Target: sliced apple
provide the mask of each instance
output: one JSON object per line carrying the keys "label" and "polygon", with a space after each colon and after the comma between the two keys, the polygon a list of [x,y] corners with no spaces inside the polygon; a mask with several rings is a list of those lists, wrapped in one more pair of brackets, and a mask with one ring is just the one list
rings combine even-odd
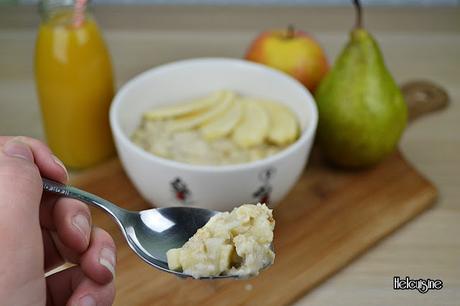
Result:
{"label": "sliced apple", "polygon": [[298,136],[299,130],[298,123],[297,119],[290,109],[282,104],[269,101],[263,101],[261,103],[267,111],[270,117],[270,126],[267,137],[268,141],[280,146],[289,144],[295,141]]}
{"label": "sliced apple", "polygon": [[169,119],[186,115],[203,111],[218,103],[226,95],[226,91],[217,91],[205,97],[197,99],[190,102],[169,106],[162,107],[149,111],[144,114],[144,118],[148,120],[152,120]]}
{"label": "sliced apple", "polygon": [[232,104],[230,108],[224,113],[220,116],[217,117],[201,127],[201,131],[203,136],[206,140],[213,140],[219,138],[224,137],[230,134],[236,126],[240,120],[242,116],[242,106],[239,100],[235,99]]}
{"label": "sliced apple", "polygon": [[195,113],[173,120],[169,123],[168,128],[172,131],[179,131],[192,129],[200,126],[207,123],[220,115],[225,113],[232,104],[235,94],[229,91],[223,91],[219,100],[219,101],[209,108],[201,112]]}
{"label": "sliced apple", "polygon": [[233,133],[232,136],[233,141],[242,148],[247,148],[259,145],[263,143],[268,133],[269,127],[269,115],[263,106],[259,103],[253,100],[243,99],[241,101],[243,108],[243,118],[238,124]]}
{"label": "sliced apple", "polygon": [[236,253],[233,245],[232,245],[225,244],[221,246],[220,252],[219,263],[219,267],[220,271],[224,271],[229,269],[232,265],[232,257],[233,253]]}
{"label": "sliced apple", "polygon": [[180,248],[177,248],[173,249],[169,249],[166,254],[167,256],[168,268],[172,270],[180,270],[181,266],[180,259]]}

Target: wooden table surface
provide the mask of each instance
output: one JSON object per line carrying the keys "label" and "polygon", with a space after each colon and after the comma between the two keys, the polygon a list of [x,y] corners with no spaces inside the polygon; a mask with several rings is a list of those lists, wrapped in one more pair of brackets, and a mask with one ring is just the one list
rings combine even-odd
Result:
{"label": "wooden table surface", "polygon": [[[401,148],[407,159],[439,188],[440,196],[435,207],[401,229],[300,300],[297,305],[459,305],[460,291],[460,157],[460,8],[370,8],[365,11],[365,22],[380,42],[388,66],[398,82],[416,79],[429,79],[445,87],[451,98],[449,109],[416,122],[407,129],[401,143]],[[117,84],[121,85],[139,72],[159,64],[179,59],[201,56],[218,56],[241,57],[248,44],[259,30],[274,27],[282,27],[289,23],[314,34],[325,48],[330,59],[335,57],[346,40],[348,31],[353,22],[353,11],[349,8],[334,8],[186,7],[96,7],[95,13],[105,33],[114,62]],[[26,135],[43,139],[43,135],[33,80],[33,50],[38,18],[35,7],[2,7],[0,11],[0,135]],[[444,289],[421,294],[415,291],[393,291],[392,278],[397,275],[403,277],[441,279],[444,283]]]}

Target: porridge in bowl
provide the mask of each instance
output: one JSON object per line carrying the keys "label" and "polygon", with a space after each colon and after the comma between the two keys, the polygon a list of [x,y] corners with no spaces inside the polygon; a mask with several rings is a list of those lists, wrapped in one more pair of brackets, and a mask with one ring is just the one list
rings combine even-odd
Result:
{"label": "porridge in bowl", "polygon": [[132,136],[133,142],[149,152],[157,156],[185,163],[201,165],[223,165],[245,163],[265,158],[274,154],[284,149],[297,140],[300,132],[299,123],[296,117],[288,107],[281,103],[253,97],[240,96],[234,92],[226,90],[221,90],[204,97],[190,101],[153,109],[144,113],[141,123]]}

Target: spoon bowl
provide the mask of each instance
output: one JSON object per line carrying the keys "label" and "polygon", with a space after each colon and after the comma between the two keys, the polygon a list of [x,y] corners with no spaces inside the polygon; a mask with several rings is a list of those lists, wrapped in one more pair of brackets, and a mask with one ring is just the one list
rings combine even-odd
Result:
{"label": "spoon bowl", "polygon": [[[142,259],[147,263],[163,271],[174,274],[180,277],[193,277],[180,271],[169,270],[167,262],[166,253],[169,249],[182,247],[185,242],[196,233],[197,230],[205,225],[211,217],[219,212],[207,209],[190,207],[169,207],[154,209],[150,209],[137,212],[124,209],[106,200],[95,195],[71,186],[66,185],[47,179],[43,178],[43,189],[48,192],[79,200],[87,204],[101,208],[113,218],[120,228],[131,249]],[[233,275],[220,275],[211,277],[202,277],[199,279],[210,279],[239,278],[239,276]]]}
{"label": "spoon bowl", "polygon": [[[211,217],[218,212],[206,209],[187,207],[166,207],[168,208],[150,209],[138,212],[130,212],[124,221],[123,231],[129,245],[144,261],[163,271],[175,274],[181,277],[185,277],[190,276],[181,272],[170,270],[167,263],[166,253],[169,249],[182,247],[186,241],[195,234],[198,229],[204,226]],[[213,278],[227,278],[230,276],[219,276]]]}

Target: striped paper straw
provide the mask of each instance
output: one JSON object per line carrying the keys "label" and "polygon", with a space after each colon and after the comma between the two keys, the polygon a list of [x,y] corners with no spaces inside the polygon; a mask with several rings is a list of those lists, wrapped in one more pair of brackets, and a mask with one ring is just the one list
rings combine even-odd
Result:
{"label": "striped paper straw", "polygon": [[79,27],[83,24],[85,17],[85,9],[87,0],[75,0],[74,20],[74,23],[73,23],[75,27]]}

